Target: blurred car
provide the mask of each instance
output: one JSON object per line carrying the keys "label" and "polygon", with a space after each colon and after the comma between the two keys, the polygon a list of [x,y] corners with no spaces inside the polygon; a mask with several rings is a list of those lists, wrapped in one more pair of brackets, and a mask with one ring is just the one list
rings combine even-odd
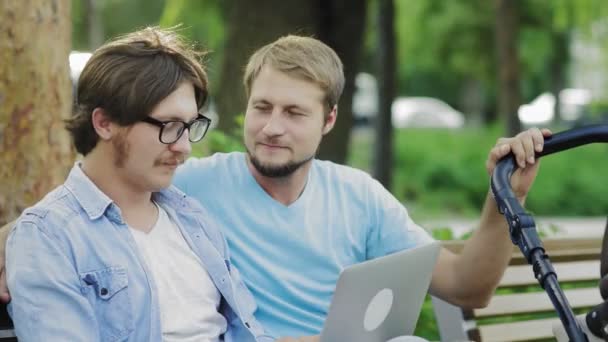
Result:
{"label": "blurred car", "polygon": [[372,75],[368,73],[361,72],[356,75],[355,80],[355,89],[353,94],[352,107],[355,125],[360,126],[367,126],[371,125],[378,112],[378,90],[376,78]]}
{"label": "blurred car", "polygon": [[89,52],[85,52],[73,51],[69,53],[69,60],[70,76],[73,84],[77,84],[78,79],[87,62],[93,54]]}
{"label": "blurred car", "polygon": [[407,128],[411,127],[424,128],[460,128],[464,126],[465,120],[464,115],[439,99],[427,97],[397,97],[392,104],[392,123],[394,128]]}
{"label": "blurred car", "polygon": [[[528,104],[521,105],[518,110],[518,116],[521,123],[528,126],[537,125],[543,125],[551,123],[556,120],[555,111],[556,100],[554,94],[545,91]],[[560,120],[567,122],[572,122],[581,119],[592,100],[592,96],[590,91],[586,89],[568,88],[560,91],[559,95],[560,101]]]}

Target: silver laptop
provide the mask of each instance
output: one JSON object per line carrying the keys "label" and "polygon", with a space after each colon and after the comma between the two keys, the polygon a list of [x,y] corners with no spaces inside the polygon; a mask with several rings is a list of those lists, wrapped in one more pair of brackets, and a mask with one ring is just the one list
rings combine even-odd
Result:
{"label": "silver laptop", "polygon": [[321,342],[384,342],[404,336],[413,334],[420,311],[431,280],[432,273],[440,250],[440,245],[437,241],[424,245],[351,266],[343,270],[338,280],[335,291],[321,335]]}

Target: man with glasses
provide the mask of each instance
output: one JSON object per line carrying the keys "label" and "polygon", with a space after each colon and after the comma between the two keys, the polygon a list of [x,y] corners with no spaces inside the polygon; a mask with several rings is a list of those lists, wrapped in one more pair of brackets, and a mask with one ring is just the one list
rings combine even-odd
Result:
{"label": "man with glasses", "polygon": [[9,308],[19,341],[270,341],[253,315],[256,307],[254,300],[232,265],[222,233],[200,205],[170,185],[176,169],[192,151],[190,143],[202,140],[211,121],[198,112],[208,98],[207,77],[194,52],[172,32],[149,28],[128,35],[103,46],[95,52],[82,72],[78,86],[77,106],[68,126],[76,148],[83,158],[75,164],[65,182],[23,213],[12,230],[7,243],[7,279],[12,298]]}

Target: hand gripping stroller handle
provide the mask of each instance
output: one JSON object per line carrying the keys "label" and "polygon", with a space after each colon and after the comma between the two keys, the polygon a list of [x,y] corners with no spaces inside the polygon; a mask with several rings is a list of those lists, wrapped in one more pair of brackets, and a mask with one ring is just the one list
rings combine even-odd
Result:
{"label": "hand gripping stroller handle", "polygon": [[[545,139],[542,153],[536,153],[536,157],[540,157],[591,143],[608,142],[608,125],[591,125],[565,131],[553,135]],[[510,197],[514,197],[510,188],[510,177],[517,167],[513,155],[511,154],[502,158],[497,165],[491,179],[491,183],[492,189],[495,194],[504,192],[511,195]]]}
{"label": "hand gripping stroller handle", "polygon": [[[511,153],[499,161],[491,177],[491,189],[499,210],[505,217],[509,226],[510,236],[513,243],[519,247],[526,259],[533,267],[536,279],[538,279],[541,286],[545,289],[558,313],[563,327],[570,341],[586,341],[587,337],[584,332],[589,332],[587,325],[576,319],[569,304],[558,283],[557,276],[545,251],[537,232],[533,217],[525,211],[512,191],[510,181],[511,176],[517,167],[514,157]],[[583,145],[599,142],[608,142],[608,125],[592,125],[578,128],[558,133],[546,138],[542,152],[536,154],[536,158]]]}

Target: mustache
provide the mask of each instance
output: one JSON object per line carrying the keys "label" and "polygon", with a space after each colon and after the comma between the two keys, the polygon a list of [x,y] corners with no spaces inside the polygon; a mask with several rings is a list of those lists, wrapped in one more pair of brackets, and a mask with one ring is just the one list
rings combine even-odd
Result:
{"label": "mustache", "polygon": [[266,145],[277,146],[286,147],[286,144],[281,141],[282,140],[270,138],[268,139],[263,139],[257,141],[259,142],[257,143]]}
{"label": "mustache", "polygon": [[154,166],[160,166],[164,164],[175,164],[180,165],[184,163],[187,156],[179,154],[181,155],[175,155],[171,157],[167,158],[158,159],[154,162]]}

